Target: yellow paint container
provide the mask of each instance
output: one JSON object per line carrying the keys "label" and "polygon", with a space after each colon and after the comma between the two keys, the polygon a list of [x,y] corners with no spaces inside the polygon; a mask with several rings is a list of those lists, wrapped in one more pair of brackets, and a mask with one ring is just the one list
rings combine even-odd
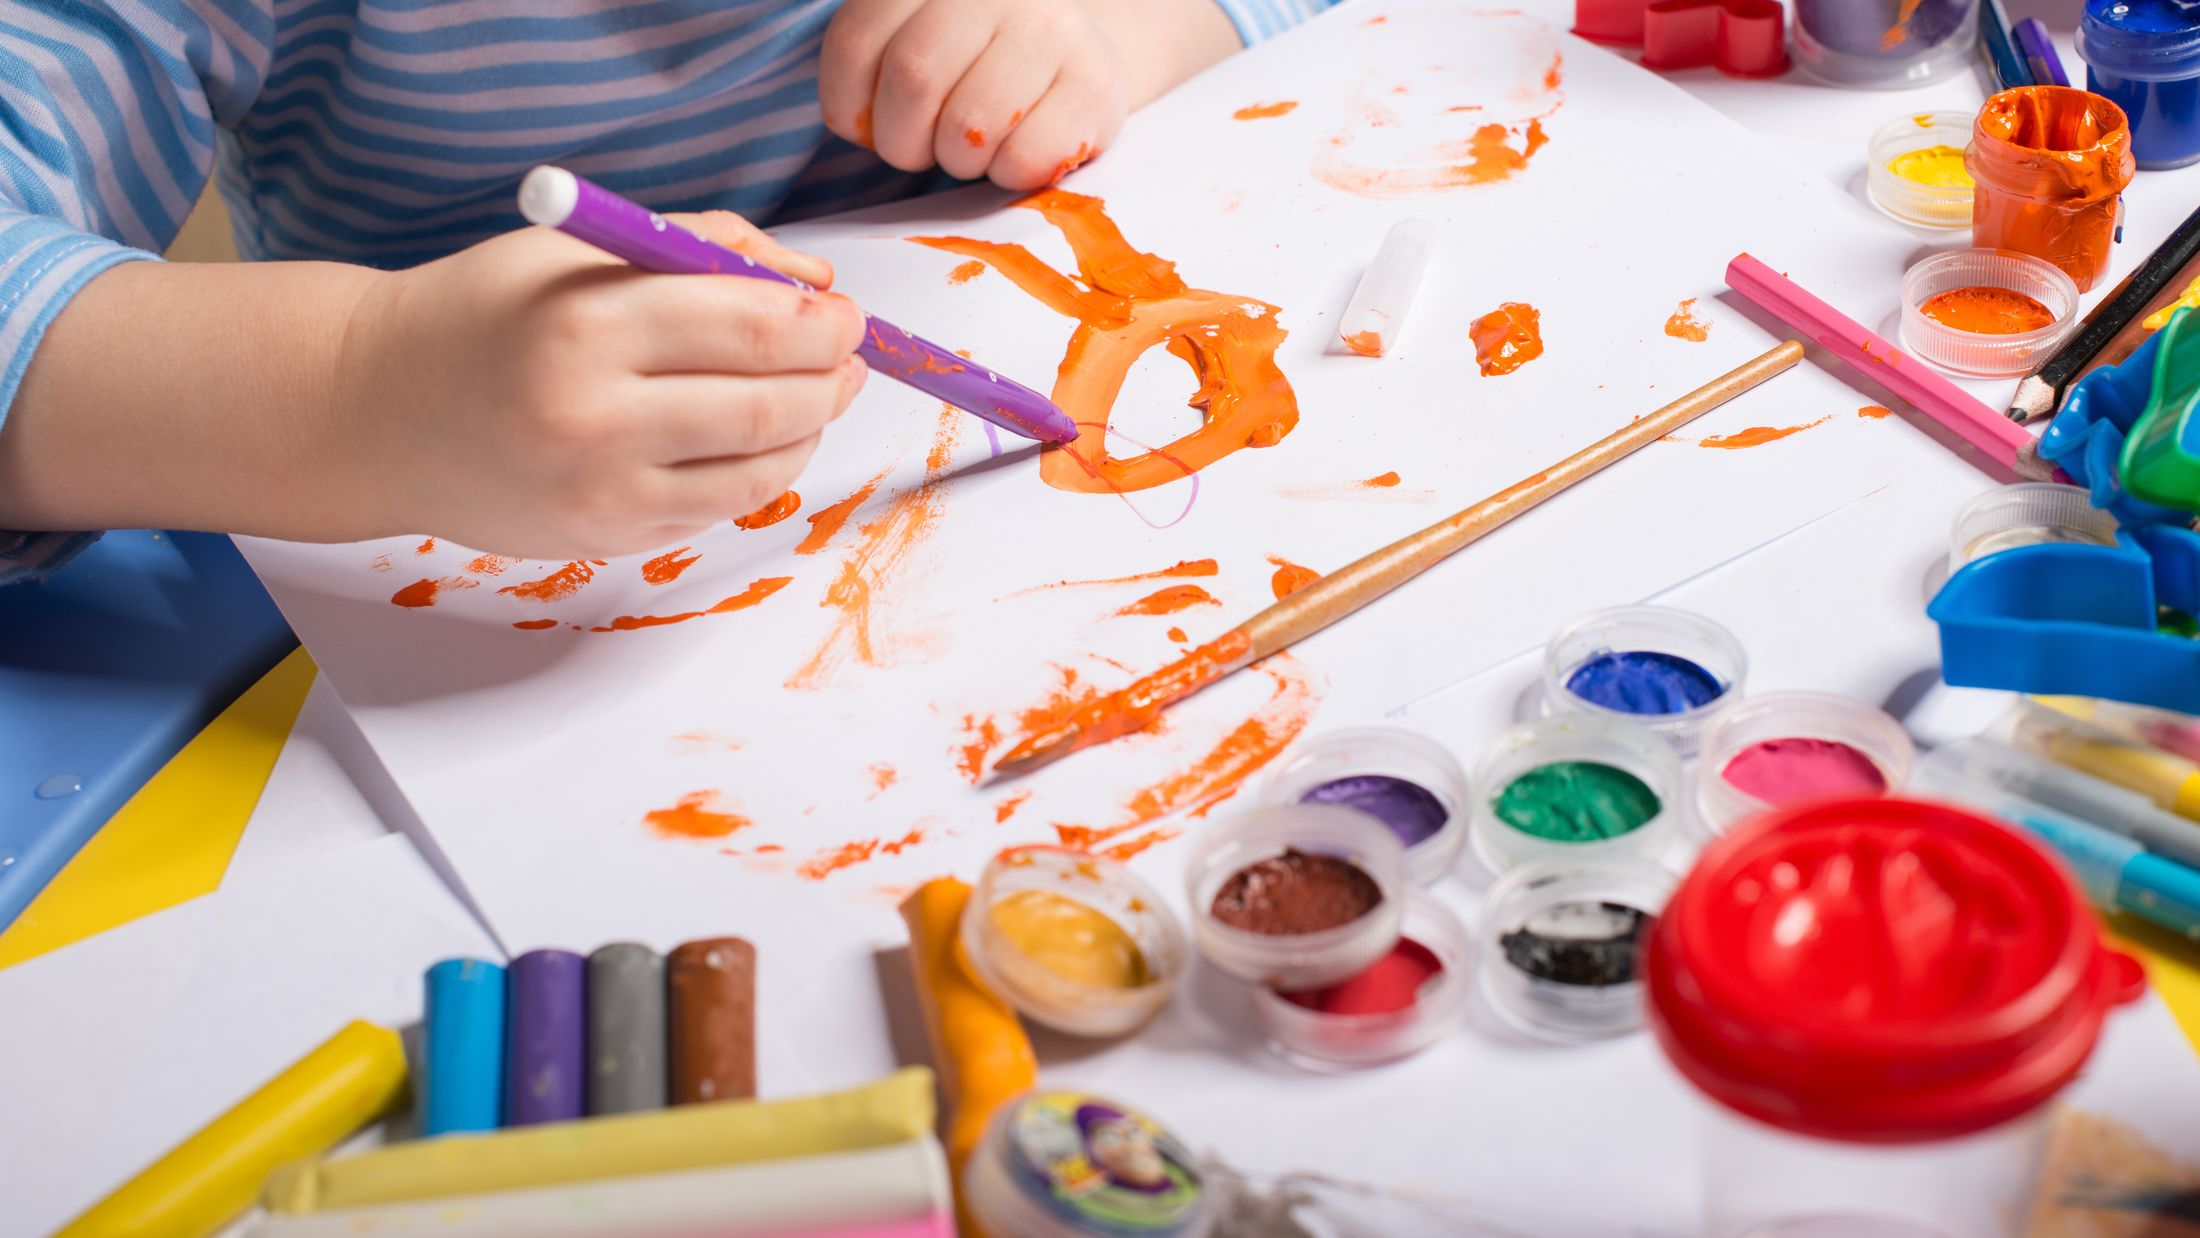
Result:
{"label": "yellow paint container", "polygon": [[1974,117],[1970,114],[1950,111],[1902,115],[1875,132],[1867,152],[1866,188],[1873,204],[1895,220],[1915,227],[1947,230],[1966,229],[1971,226],[1974,183],[1964,163],[1964,153],[1970,141]]}
{"label": "yellow paint container", "polygon": [[1034,845],[1011,848],[995,858],[982,876],[959,926],[964,953],[981,979],[1027,1017],[1073,1036],[1105,1037],[1126,1035],[1146,1023],[1166,1004],[1188,960],[1187,939],[1160,894],[1121,863],[1064,847]]}

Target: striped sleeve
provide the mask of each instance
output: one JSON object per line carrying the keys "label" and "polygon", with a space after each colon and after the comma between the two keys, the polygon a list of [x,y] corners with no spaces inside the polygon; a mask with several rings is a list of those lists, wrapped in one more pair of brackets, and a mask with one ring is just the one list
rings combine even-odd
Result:
{"label": "striped sleeve", "polygon": [[1233,24],[1244,44],[1249,46],[1274,36],[1303,22],[1335,4],[1338,0],[1214,0]]}

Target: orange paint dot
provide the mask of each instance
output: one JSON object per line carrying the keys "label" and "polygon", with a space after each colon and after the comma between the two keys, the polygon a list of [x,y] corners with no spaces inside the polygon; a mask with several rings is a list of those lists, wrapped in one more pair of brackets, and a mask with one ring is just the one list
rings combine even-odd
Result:
{"label": "orange paint dot", "polygon": [[1167,638],[1174,642],[1182,643],[1188,641],[1188,635],[1182,627],[1171,627],[1166,634]]}
{"label": "orange paint dot", "polygon": [[1272,103],[1251,105],[1236,110],[1233,114],[1234,119],[1244,121],[1283,116],[1299,107],[1298,101],[1286,100]]}
{"label": "orange paint dot", "polygon": [[392,604],[402,607],[415,608],[431,606],[435,603],[439,590],[439,584],[434,578],[420,580],[397,591],[390,599]]}
{"label": "orange paint dot", "polygon": [[1123,615],[1155,615],[1172,614],[1197,605],[1220,605],[1220,601],[1202,587],[1195,585],[1178,585],[1159,590],[1121,609],[1117,613]]}
{"label": "orange paint dot", "polygon": [[973,259],[957,265],[948,274],[949,283],[963,284],[983,273],[987,265],[979,260]]}
{"label": "orange paint dot", "polygon": [[498,589],[499,594],[510,595],[529,601],[550,602],[562,601],[572,596],[593,579],[594,571],[589,561],[576,560],[540,579]]}
{"label": "orange paint dot", "polygon": [[518,560],[492,554],[482,554],[467,564],[466,571],[476,575],[491,576],[500,575],[513,563]]}
{"label": "orange paint dot", "polygon": [[1381,335],[1374,331],[1363,331],[1339,336],[1341,340],[1350,351],[1361,356],[1376,357],[1381,355],[1384,345]]}
{"label": "orange paint dot", "polygon": [[415,554],[426,555],[434,553],[436,546],[436,539],[431,536],[422,541],[415,549]]}
{"label": "orange paint dot", "polygon": [[1271,584],[1274,597],[1280,600],[1320,580],[1320,573],[1276,556],[1269,556],[1269,561],[1278,568],[1272,577]]}
{"label": "orange paint dot", "polygon": [[738,814],[706,808],[720,793],[715,790],[702,790],[683,795],[674,807],[652,810],[644,814],[643,822],[667,837],[708,838],[723,838],[742,828],[752,824],[749,819]]}
{"label": "orange paint dot", "polygon": [[967,144],[973,148],[984,148],[987,139],[985,133],[981,128],[972,127],[965,130],[963,136]]}
{"label": "orange paint dot", "polygon": [[801,498],[797,492],[790,489],[758,510],[733,521],[736,526],[745,530],[760,529],[777,523],[792,515],[800,508]]}
{"label": "orange paint dot", "polygon": [[510,626],[522,630],[547,630],[558,626],[559,620],[546,618],[533,620],[517,621]]}
{"label": "orange paint dot", "polygon": [[1003,824],[1010,820],[1021,806],[1031,798],[1034,792],[1024,791],[1007,797],[995,804],[994,809],[996,824]]}
{"label": "orange paint dot", "polygon": [[1389,471],[1367,479],[1360,484],[1365,487],[1372,488],[1386,488],[1395,487],[1401,484],[1401,476],[1395,471]]}
{"label": "orange paint dot", "polygon": [[1884,406],[1868,405],[1858,408],[1858,417],[1868,419],[1882,419],[1892,415],[1892,410]]}
{"label": "orange paint dot", "polygon": [[1480,372],[1485,376],[1498,376],[1512,373],[1528,362],[1541,356],[1544,350],[1539,328],[1539,312],[1531,305],[1510,302],[1501,304],[1498,309],[1475,320],[1470,329]]}
{"label": "orange paint dot", "polygon": [[897,771],[890,765],[883,763],[875,763],[867,768],[874,785],[874,796],[885,791],[895,783],[898,777]]}
{"label": "orange paint dot", "polygon": [[1697,298],[1689,298],[1681,301],[1664,326],[1664,332],[1668,336],[1694,342],[1705,342],[1708,337],[1709,323],[1695,316],[1692,310]]}
{"label": "orange paint dot", "polygon": [[649,559],[642,565],[641,574],[645,582],[651,585],[664,585],[672,582],[701,558],[699,554],[687,554],[692,548],[684,546]]}

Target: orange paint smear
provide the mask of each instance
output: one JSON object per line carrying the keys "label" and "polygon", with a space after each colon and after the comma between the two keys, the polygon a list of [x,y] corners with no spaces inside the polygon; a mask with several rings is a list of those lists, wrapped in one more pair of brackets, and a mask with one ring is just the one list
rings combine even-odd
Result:
{"label": "orange paint smear", "polygon": [[874,785],[873,798],[889,789],[897,779],[897,771],[890,765],[883,763],[875,763],[867,768]]}
{"label": "orange paint smear", "polygon": [[1118,615],[1158,615],[1173,614],[1197,605],[1220,605],[1220,601],[1202,587],[1195,585],[1178,585],[1159,590],[1119,610]]}
{"label": "orange paint smear", "polygon": [[738,814],[706,808],[720,793],[715,790],[702,790],[683,795],[674,807],[652,810],[644,814],[643,821],[664,836],[687,838],[723,838],[752,823],[749,819]]}
{"label": "orange paint smear", "polygon": [[1050,176],[1049,185],[1055,185],[1091,159],[1096,152],[1086,143],[1080,142],[1073,154],[1059,163]]}
{"label": "orange paint smear", "polygon": [[574,595],[593,579],[594,569],[590,562],[577,560],[540,579],[498,589],[499,594],[514,596],[524,600],[543,602],[562,601]]}
{"label": "orange paint smear", "polygon": [[996,824],[1004,824],[1012,818],[1020,807],[1032,797],[1035,792],[1029,791],[1022,791],[1004,798],[993,806]]}
{"label": "orange paint smear", "polygon": [[1539,329],[1539,312],[1532,306],[1522,303],[1502,303],[1498,309],[1475,320],[1469,327],[1480,372],[1485,376],[1499,376],[1512,373],[1528,362],[1540,357],[1544,351]]}
{"label": "orange paint smear", "polygon": [[1188,637],[1183,627],[1172,627],[1167,630],[1166,635],[1169,640],[1180,643],[1187,641]]}
{"label": "orange paint smear", "polygon": [[465,570],[470,573],[482,576],[499,576],[518,560],[497,555],[484,553],[468,563]]}
{"label": "orange paint smear", "polygon": [[757,604],[791,583],[791,577],[757,579],[740,593],[724,599],[707,609],[668,615],[618,616],[607,625],[590,628],[596,633],[631,631],[674,624],[708,616],[744,610]]}
{"label": "orange paint smear", "polygon": [[415,549],[415,554],[426,555],[434,553],[436,549],[436,539],[431,536],[422,541]]}
{"label": "orange paint smear", "polygon": [[1858,408],[1857,413],[1860,418],[1871,419],[1882,419],[1892,415],[1892,410],[1883,406],[1873,405],[1868,405]]}
{"label": "orange paint smear", "polygon": [[821,853],[797,867],[797,874],[809,880],[823,880],[836,872],[870,860],[880,853],[894,855],[909,847],[923,842],[922,830],[912,830],[900,839],[891,842],[878,839],[852,841]]}
{"label": "orange paint smear", "polygon": [[[1018,204],[1041,213],[1064,237],[1076,259],[1081,283],[1054,269],[1022,246],[948,237],[911,238],[918,243],[984,261],[1049,308],[1078,321],[1062,360],[1051,398],[1080,425],[1076,441],[1041,455],[1040,476],[1050,486],[1075,493],[1118,494],[1172,483],[1247,447],[1274,446],[1293,430],[1300,418],[1295,392],[1274,359],[1288,333],[1277,322],[1278,307],[1240,296],[1188,287],[1168,260],[1132,248],[1097,198],[1047,189]],[[1133,364],[1158,345],[1189,364],[1199,384],[1188,404],[1203,414],[1202,426],[1171,442],[1123,459],[1108,454],[1108,419]]]}
{"label": "orange paint smear", "polygon": [[546,618],[513,622],[511,626],[516,629],[525,630],[548,630],[558,626],[559,620]]}
{"label": "orange paint smear", "polygon": [[947,278],[951,284],[964,284],[986,271],[986,263],[973,259],[956,265],[949,273]]}
{"label": "orange paint smear", "polygon": [[1445,143],[1431,150],[1428,161],[1416,160],[1412,166],[1380,169],[1355,165],[1342,154],[1344,137],[1332,138],[1314,164],[1313,174],[1330,186],[1367,197],[1383,199],[1406,197],[1505,181],[1525,170],[1536,153],[1549,141],[1540,118],[1533,118],[1519,131],[1495,123],[1478,126],[1466,140]]}
{"label": "orange paint smear", "polygon": [[977,785],[983,777],[988,756],[1001,741],[1002,733],[996,721],[989,718],[981,719],[973,714],[965,714],[962,727],[968,740],[956,748],[957,768],[971,785]]}
{"label": "orange paint smear", "polygon": [[479,582],[462,577],[445,577],[438,579],[430,578],[417,581],[397,591],[390,599],[391,603],[400,607],[417,608],[432,606],[437,602],[442,591],[470,589],[477,586]]}
{"label": "orange paint smear", "polygon": [[1120,862],[1125,862],[1153,846],[1181,836],[1182,830],[1172,827],[1160,827],[1134,838],[1102,848],[1096,853],[1106,858]]}
{"label": "orange paint smear", "polygon": [[1664,331],[1668,336],[1693,342],[1706,342],[1710,323],[1695,316],[1692,310],[1697,298],[1689,298],[1681,301],[1677,308],[1665,323]]}
{"label": "orange paint smear", "polygon": [[1367,479],[1359,484],[1371,488],[1389,488],[1399,486],[1402,479],[1396,471],[1386,471],[1386,472]]}
{"label": "orange paint smear", "polygon": [[376,556],[370,563],[370,569],[379,572],[386,572],[393,569],[392,557],[388,551]]}
{"label": "orange paint smear", "polygon": [[1368,357],[1379,357],[1383,350],[1383,341],[1380,333],[1373,331],[1362,331],[1340,336],[1341,342],[1352,352],[1358,355]]}
{"label": "orange paint smear", "polygon": [[980,128],[972,127],[965,130],[963,136],[966,143],[974,149],[979,149],[985,146],[987,139],[985,132]]}
{"label": "orange paint smear", "polygon": [[1698,441],[1699,447],[1726,449],[1738,449],[1752,447],[1786,438],[1823,424],[1831,419],[1830,415],[1807,423],[1784,427],[1753,427],[1728,435],[1707,437]]}
{"label": "orange paint smear", "polygon": [[1191,694],[1248,661],[1252,652],[1251,638],[1234,628],[1216,640],[1199,647],[1182,658],[1120,690],[1082,704],[1047,726],[1026,729],[1026,737],[1002,759],[1005,763],[1023,760],[1042,750],[1075,751],[1153,726],[1169,704]]}
{"label": "orange paint smear", "polygon": [[1956,330],[1977,334],[2004,335],[2035,331],[2053,325],[2053,313],[2038,300],[2015,290],[1996,286],[1978,285],[1947,290],[1928,298],[1918,309],[1925,317]]}
{"label": "orange paint smear", "polygon": [[1278,568],[1271,579],[1272,590],[1276,599],[1280,600],[1316,582],[1321,577],[1321,573],[1275,556],[1269,556],[1269,561]]}
{"label": "orange paint smear", "polygon": [[858,508],[871,497],[892,470],[890,466],[846,498],[819,510],[807,518],[812,528],[795,548],[795,554],[813,554],[825,548]]}
{"label": "orange paint smear", "polygon": [[735,519],[733,523],[739,528],[746,530],[760,529],[779,523],[795,513],[801,507],[801,499],[798,493],[790,489],[775,499],[750,514]]}
{"label": "orange paint smear", "polygon": [[1252,105],[1238,109],[1233,114],[1233,118],[1240,121],[1245,121],[1283,116],[1294,110],[1299,106],[1297,101],[1286,100],[1267,104]]}
{"label": "orange paint smear", "polygon": [[856,115],[853,126],[856,134],[856,142],[867,149],[874,145],[873,112],[869,105],[864,105]]}
{"label": "orange paint smear", "polygon": [[[874,631],[874,604],[884,587],[907,568],[940,519],[954,444],[965,419],[958,409],[943,404],[921,482],[892,498],[878,518],[860,526],[861,537],[842,563],[819,605],[836,612],[826,635],[808,659],[783,684],[789,689],[806,691],[820,689],[850,656],[863,665],[878,667],[891,664],[885,644]],[[866,494],[884,478],[884,473],[860,494]]]}
{"label": "orange paint smear", "polygon": [[664,585],[672,582],[701,558],[696,554],[683,558],[692,548],[684,546],[647,560],[642,566],[641,575],[645,582],[651,585]]}
{"label": "orange paint smear", "polygon": [[1218,574],[1219,566],[1215,559],[1183,560],[1171,567],[1149,572],[1117,577],[1085,580],[1065,580],[1018,591],[1004,596],[1013,597],[1046,590],[1110,586],[1162,579],[1212,577]]}

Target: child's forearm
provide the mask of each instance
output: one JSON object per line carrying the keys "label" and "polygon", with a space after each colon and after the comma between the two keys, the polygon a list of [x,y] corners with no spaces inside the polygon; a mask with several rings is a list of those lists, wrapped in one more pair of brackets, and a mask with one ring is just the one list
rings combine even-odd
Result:
{"label": "child's forearm", "polygon": [[351,312],[365,288],[384,276],[363,268],[321,263],[277,263],[245,266],[129,263],[92,280],[58,316],[31,363],[0,435],[0,529],[198,528],[338,539],[391,531],[366,527],[357,498],[336,484],[344,450],[336,420],[335,377]]}
{"label": "child's forearm", "polygon": [[1239,36],[1223,10],[1207,0],[1079,0],[1107,31],[1129,65],[1132,108],[1143,106],[1242,48]]}

